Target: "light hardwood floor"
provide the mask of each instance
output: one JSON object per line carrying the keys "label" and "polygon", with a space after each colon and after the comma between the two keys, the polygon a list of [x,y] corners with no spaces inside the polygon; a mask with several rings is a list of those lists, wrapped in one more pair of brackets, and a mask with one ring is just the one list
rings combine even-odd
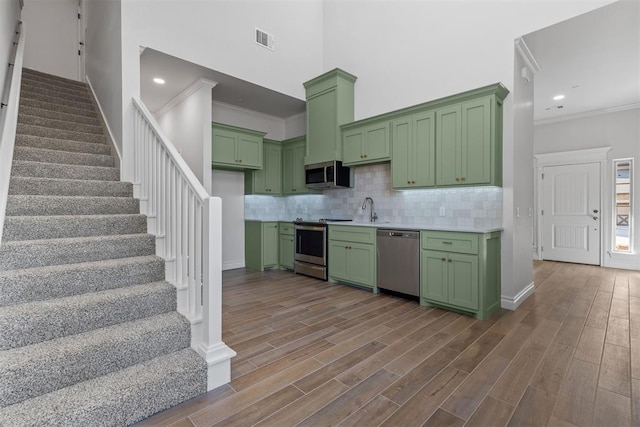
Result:
{"label": "light hardwood floor", "polygon": [[421,307],[415,302],[277,271],[257,273],[242,269],[223,273],[223,340],[239,354],[232,362],[232,383],[143,421],[140,425],[203,426],[293,426],[339,425],[346,426],[500,426],[504,425],[565,426],[615,426],[640,425],[640,272],[552,262],[534,263],[536,292],[515,311],[504,310],[485,321],[439,309]]}

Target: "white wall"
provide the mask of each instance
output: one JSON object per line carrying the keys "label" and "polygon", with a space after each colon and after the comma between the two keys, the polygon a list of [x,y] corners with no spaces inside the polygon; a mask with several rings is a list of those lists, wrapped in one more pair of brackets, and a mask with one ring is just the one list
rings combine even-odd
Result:
{"label": "white wall", "polygon": [[[304,99],[304,89],[301,83],[322,73],[322,0],[296,1],[292,0],[272,1],[249,0],[245,1],[189,1],[169,0],[155,3],[152,9],[146,1],[131,0],[122,2],[123,77],[122,105],[124,142],[122,179],[130,179],[132,168],[128,162],[132,153],[132,148],[128,141],[133,129],[133,107],[130,101],[131,96],[139,96],[139,46],[146,46],[288,95]],[[255,26],[276,35],[276,51],[265,49],[254,42]]]}
{"label": "white wall", "polygon": [[[520,236],[525,227],[516,227],[513,195],[523,191],[530,193],[529,183],[524,180],[514,181],[514,171],[520,171],[522,159],[519,153],[520,147],[514,143],[514,40],[523,35],[612,2],[607,0],[562,1],[526,0],[448,1],[444,0],[422,1],[401,0],[384,1],[331,0],[324,2],[324,71],[338,67],[359,77],[355,84],[355,120],[501,81],[512,93],[504,103],[504,152],[503,167],[504,227],[502,259],[503,297],[514,299],[529,285],[532,272],[531,263],[523,265],[514,261],[515,255],[526,250],[530,257],[530,236]],[[525,169],[531,169],[531,158]]]}
{"label": "white wall", "polygon": [[84,76],[79,76],[78,49],[78,0],[26,0],[22,14],[23,20],[29,27],[28,37],[26,38],[24,64],[25,67],[75,80],[83,80]]}
{"label": "white wall", "polygon": [[[533,124],[534,72],[516,47],[514,66],[513,115],[514,143],[506,147],[503,160],[505,174],[513,184],[505,194],[504,211],[512,210],[503,223],[507,244],[503,251],[503,262],[506,254],[512,258],[512,266],[503,266],[503,297],[502,306],[506,308],[514,308],[533,291],[532,248],[534,209],[533,156]],[[528,69],[529,81],[522,77],[522,68]]]}
{"label": "white wall", "polygon": [[222,201],[222,269],[225,270],[237,268],[241,268],[245,266],[244,248],[244,172],[239,172],[214,170],[212,173],[211,195],[220,197]]}
{"label": "white wall", "polygon": [[[6,64],[0,67],[0,96],[3,103],[8,96],[8,91],[6,94],[4,89],[8,90],[8,86],[5,87],[5,81],[13,70],[6,65],[13,60],[12,56],[14,51],[12,44],[16,37],[15,32],[17,23],[20,19],[20,9],[18,0],[6,0],[0,2],[0,59],[1,63]],[[5,109],[0,113],[0,125],[4,123]]]}
{"label": "white wall", "polygon": [[[86,76],[92,85],[113,135],[114,141],[120,152],[122,152],[122,84],[123,80],[121,38],[121,1],[85,1],[85,19],[87,30],[85,44],[85,64]],[[139,79],[138,74],[134,78]]]}
{"label": "white wall", "polygon": [[178,150],[183,158],[207,192],[211,192],[211,170],[210,163],[211,151],[211,92],[215,83],[201,80],[196,82],[180,94],[167,106],[162,109],[163,114],[157,118],[158,123],[167,136]]}
{"label": "white wall", "polygon": [[[613,197],[613,178],[612,159],[634,158],[634,176],[635,190],[633,194],[634,218],[639,218],[640,206],[640,196],[637,185],[640,181],[640,108],[630,110],[608,113],[600,115],[536,125],[534,129],[534,146],[535,154],[568,151],[591,148],[612,147],[607,154],[607,167],[605,171],[605,186],[602,192],[603,209],[605,216],[602,223],[604,233],[603,243],[606,253],[612,250],[612,238],[611,233]],[[635,228],[633,239],[636,252],[630,255],[616,254],[606,254],[603,260],[604,265],[609,267],[640,268],[640,224],[635,220]]]}
{"label": "white wall", "polygon": [[285,138],[283,139],[288,139],[304,135],[306,134],[306,112],[298,114],[285,119]]}
{"label": "white wall", "polygon": [[285,120],[277,117],[264,114],[232,105],[214,101],[212,104],[212,110],[211,121],[253,130],[263,132],[267,132],[265,138],[272,139],[278,141],[285,139]]}

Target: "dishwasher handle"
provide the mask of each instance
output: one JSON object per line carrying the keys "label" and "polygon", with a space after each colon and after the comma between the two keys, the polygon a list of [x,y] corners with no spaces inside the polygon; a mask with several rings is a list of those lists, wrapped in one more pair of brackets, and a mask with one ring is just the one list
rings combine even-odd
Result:
{"label": "dishwasher handle", "polygon": [[393,237],[417,239],[419,238],[419,231],[409,230],[401,230],[381,229],[377,229],[377,237]]}

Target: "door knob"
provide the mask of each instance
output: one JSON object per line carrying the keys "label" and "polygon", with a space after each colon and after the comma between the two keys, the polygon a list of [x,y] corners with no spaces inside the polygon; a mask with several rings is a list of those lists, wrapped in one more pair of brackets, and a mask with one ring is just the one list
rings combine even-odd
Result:
{"label": "door knob", "polygon": [[593,213],[597,213],[596,214],[600,211],[598,209],[594,209],[593,212]]}

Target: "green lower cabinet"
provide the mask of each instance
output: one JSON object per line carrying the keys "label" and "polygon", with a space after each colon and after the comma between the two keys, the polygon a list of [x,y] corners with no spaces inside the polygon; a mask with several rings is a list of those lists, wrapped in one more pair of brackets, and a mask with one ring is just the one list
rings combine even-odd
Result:
{"label": "green lower cabinet", "polygon": [[294,269],[295,242],[294,231],[294,224],[282,222],[279,225],[279,266],[283,269]]}
{"label": "green lower cabinet", "polygon": [[375,228],[371,227],[345,226],[329,226],[328,257],[329,280],[334,281],[340,281],[370,288],[377,292],[376,281],[376,263]]}
{"label": "green lower cabinet", "polygon": [[422,305],[433,305],[473,314],[481,320],[500,309],[500,233],[467,233],[422,231],[421,236],[421,259],[420,300]]}
{"label": "green lower cabinet", "polygon": [[279,227],[277,222],[245,221],[245,264],[246,268],[253,270],[263,271],[267,268],[278,267],[279,259]]}

